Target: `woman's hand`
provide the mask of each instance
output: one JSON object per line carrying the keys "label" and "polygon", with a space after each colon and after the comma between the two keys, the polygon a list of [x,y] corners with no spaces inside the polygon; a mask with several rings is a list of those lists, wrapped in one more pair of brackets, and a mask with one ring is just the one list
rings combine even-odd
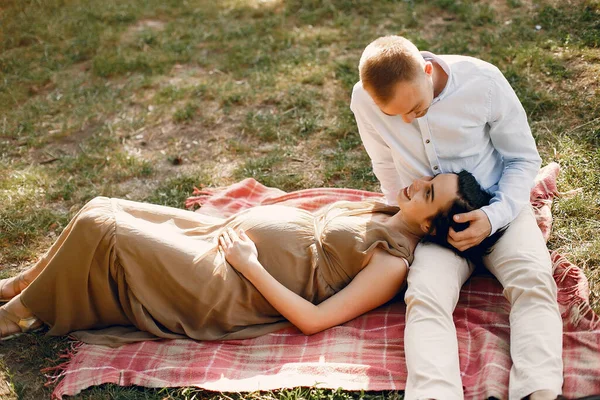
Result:
{"label": "woman's hand", "polygon": [[226,260],[237,270],[246,276],[252,267],[260,266],[258,259],[258,251],[254,243],[246,234],[243,230],[239,230],[239,234],[229,227],[220,235],[219,240],[220,248],[223,250]]}

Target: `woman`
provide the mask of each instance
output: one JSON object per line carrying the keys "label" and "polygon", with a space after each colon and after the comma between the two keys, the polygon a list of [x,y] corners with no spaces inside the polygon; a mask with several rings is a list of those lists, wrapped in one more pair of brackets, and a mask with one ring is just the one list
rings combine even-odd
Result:
{"label": "woman", "polygon": [[416,180],[397,195],[399,208],[375,202],[338,202],[315,213],[277,205],[254,207],[223,220],[179,209],[117,199],[97,198],[91,201],[74,217],[55,243],[36,265],[17,277],[0,281],[0,297],[10,301],[0,309],[0,332],[3,340],[48,324],[52,336],[76,331],[75,336],[89,343],[113,345],[140,340],[188,337],[199,340],[234,339],[254,337],[282,328],[290,322],[306,334],[312,334],[354,318],[389,301],[402,288],[416,244],[427,235],[443,244],[454,213],[468,211],[488,203],[490,196],[481,189],[471,174],[464,171],[458,174],[440,174],[435,177]]}

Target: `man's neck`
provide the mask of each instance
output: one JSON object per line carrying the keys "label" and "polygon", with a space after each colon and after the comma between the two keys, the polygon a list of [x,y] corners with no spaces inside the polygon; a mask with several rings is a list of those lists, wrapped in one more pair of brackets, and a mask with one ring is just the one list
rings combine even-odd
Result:
{"label": "man's neck", "polygon": [[433,81],[434,97],[435,98],[443,91],[447,83],[448,79],[448,75],[444,70],[435,60],[431,60],[434,70],[432,78]]}

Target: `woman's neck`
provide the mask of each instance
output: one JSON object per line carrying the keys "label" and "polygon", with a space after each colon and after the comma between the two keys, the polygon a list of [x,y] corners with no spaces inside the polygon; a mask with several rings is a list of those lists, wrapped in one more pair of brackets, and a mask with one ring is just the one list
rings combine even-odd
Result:
{"label": "woman's neck", "polygon": [[406,235],[415,239],[418,241],[425,236],[424,232],[421,230],[420,226],[415,226],[407,222],[401,209],[395,214],[388,219],[387,224],[390,228],[401,232]]}

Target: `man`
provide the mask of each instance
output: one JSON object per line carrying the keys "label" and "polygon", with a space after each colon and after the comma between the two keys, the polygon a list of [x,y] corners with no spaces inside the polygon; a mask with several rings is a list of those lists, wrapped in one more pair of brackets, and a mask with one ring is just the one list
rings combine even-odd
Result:
{"label": "man", "polygon": [[[504,286],[504,295],[512,304],[510,317],[512,368],[510,372],[509,399],[555,399],[562,389],[562,322],[556,299],[557,289],[553,279],[550,257],[529,203],[529,193],[541,163],[522,105],[502,73],[494,66],[481,60],[463,56],[440,56],[427,52],[421,52],[407,39],[396,35],[377,39],[366,47],[359,63],[360,81],[354,87],[351,105],[363,143],[372,161],[373,168],[388,202],[395,203],[394,194],[415,178],[464,169],[470,171],[494,196],[489,206],[457,216],[457,221],[469,222],[469,228],[461,232],[450,231],[449,240],[458,250],[466,250],[508,224],[504,235],[485,259],[486,266]],[[405,347],[408,375],[405,399],[463,399],[456,332],[452,317],[461,287],[472,272],[472,265],[448,250],[434,244],[419,244],[408,277]]]}

